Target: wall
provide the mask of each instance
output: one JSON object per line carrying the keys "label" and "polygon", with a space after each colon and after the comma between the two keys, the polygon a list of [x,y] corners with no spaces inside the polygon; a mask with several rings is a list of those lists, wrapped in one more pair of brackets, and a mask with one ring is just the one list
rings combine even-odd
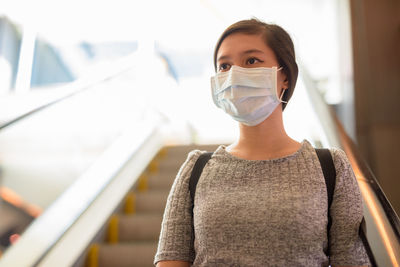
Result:
{"label": "wall", "polygon": [[355,112],[357,141],[361,150],[379,181],[386,195],[399,215],[400,212],[400,103],[400,0],[349,0],[351,9],[354,70],[354,86]]}

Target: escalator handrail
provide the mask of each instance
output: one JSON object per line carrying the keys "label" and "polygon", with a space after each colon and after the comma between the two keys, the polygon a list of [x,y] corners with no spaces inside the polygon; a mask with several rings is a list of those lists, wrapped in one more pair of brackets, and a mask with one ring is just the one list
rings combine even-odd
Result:
{"label": "escalator handrail", "polygon": [[[322,96],[305,67],[301,65],[300,69],[302,78],[306,86],[309,97],[322,125],[330,146],[335,146],[345,151],[351,161],[353,168],[358,168],[362,176],[362,180],[367,183],[369,187],[378,200],[384,212],[385,216],[383,219],[389,223],[396,240],[391,240],[400,244],[400,220],[398,216],[385,195],[375,176],[361,155],[355,144],[347,134],[332,108],[324,101]],[[365,236],[369,247],[369,244],[375,240],[368,240],[366,230],[362,227],[360,232]],[[370,255],[372,261],[376,261],[374,255]],[[398,263],[400,258],[397,258],[393,260]],[[357,179],[361,179],[358,176]],[[394,264],[393,266],[399,266]],[[394,257],[392,252],[392,257]]]}
{"label": "escalator handrail", "polygon": [[[357,161],[357,164],[361,169],[365,179],[368,181],[369,185],[373,188],[374,192],[378,197],[383,208],[394,231],[399,242],[400,242],[400,221],[398,216],[393,207],[388,200],[375,176],[369,166],[361,155],[354,142],[344,131],[343,127],[340,127],[339,132],[340,130],[341,139],[349,146]],[[338,120],[336,116],[334,120]],[[338,121],[338,126],[341,123]]]}
{"label": "escalator handrail", "polygon": [[92,70],[95,74],[86,76],[79,79],[66,85],[62,85],[60,89],[61,93],[53,98],[30,109],[22,113],[7,121],[0,124],[0,131],[32,115],[53,105],[68,99],[74,96],[87,90],[96,88],[95,85],[113,78],[131,69],[135,65],[136,61],[136,53],[132,53],[132,54],[118,60],[111,64],[108,64],[106,68],[103,67]]}
{"label": "escalator handrail", "polygon": [[[161,141],[160,128],[162,118],[158,118],[151,121],[143,122],[143,125],[133,125],[113,143],[93,165],[80,177],[39,217],[28,227],[17,242],[6,250],[4,254],[0,259],[0,267],[13,266],[38,266],[42,261],[46,259],[56,246],[61,242],[68,232],[92,205],[99,200],[99,196],[105,191],[110,184],[115,184],[119,178],[118,174],[130,160],[133,157],[138,154],[143,154],[143,151],[147,152],[149,142],[153,142],[154,138]],[[139,174],[128,178],[132,186],[137,180],[142,170],[146,167],[146,163],[142,164],[135,164],[134,169]],[[83,242],[85,234],[83,229],[82,234],[76,242]],[[113,205],[114,210],[119,203],[115,203],[108,201],[106,205]],[[123,198],[125,192],[114,192]],[[148,154],[149,158],[147,163],[149,163],[153,156]],[[129,190],[130,186],[123,186],[124,190]],[[64,250],[65,255],[69,253]],[[74,200],[72,204],[70,200]]]}

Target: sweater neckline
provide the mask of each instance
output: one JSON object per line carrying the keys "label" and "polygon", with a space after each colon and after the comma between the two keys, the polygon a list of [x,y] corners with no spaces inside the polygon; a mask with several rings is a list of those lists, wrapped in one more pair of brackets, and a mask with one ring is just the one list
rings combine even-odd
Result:
{"label": "sweater neckline", "polygon": [[270,159],[260,160],[251,160],[238,157],[234,155],[233,155],[226,150],[227,145],[220,145],[215,152],[215,154],[219,154],[226,157],[236,161],[251,163],[259,163],[276,162],[285,161],[296,157],[305,150],[308,148],[306,147],[312,147],[310,143],[306,140],[304,139],[301,143],[301,145],[299,149],[293,153],[282,157]]}

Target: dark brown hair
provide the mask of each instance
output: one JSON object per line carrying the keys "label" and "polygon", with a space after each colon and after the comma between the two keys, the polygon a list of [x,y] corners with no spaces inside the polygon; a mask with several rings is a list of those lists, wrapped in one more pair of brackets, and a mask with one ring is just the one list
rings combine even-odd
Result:
{"label": "dark brown hair", "polygon": [[[217,54],[223,40],[230,35],[234,33],[242,33],[252,35],[262,35],[266,43],[273,51],[278,61],[279,66],[284,68],[282,70],[286,76],[288,81],[288,87],[283,96],[282,100],[289,101],[293,93],[296,84],[298,73],[298,68],[295,57],[294,45],[288,33],[281,27],[277,25],[265,23],[257,19],[254,18],[249,20],[244,20],[234,23],[225,30],[220,37],[216,45],[214,52],[214,67],[217,72]],[[282,103],[283,111],[287,104]]]}

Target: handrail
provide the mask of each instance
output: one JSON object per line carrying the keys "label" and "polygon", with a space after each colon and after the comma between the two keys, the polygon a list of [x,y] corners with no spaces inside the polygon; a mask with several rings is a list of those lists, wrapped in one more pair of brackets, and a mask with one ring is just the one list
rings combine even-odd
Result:
{"label": "handrail", "polygon": [[[0,267],[13,266],[70,266],[66,262],[76,260],[89,243],[94,237],[130,188],[136,181],[147,165],[161,147],[163,143],[163,138],[158,127],[163,121],[154,121],[150,123],[145,123],[133,126],[124,133],[92,166],[37,219],[30,225],[17,242],[7,250],[0,260]],[[60,251],[65,259],[62,263],[58,262],[52,265],[42,263],[54,260],[53,253],[57,255],[56,260],[60,259]],[[93,213],[93,207],[97,208],[95,221],[91,218],[88,226],[86,213]],[[60,248],[60,244],[63,240],[68,239],[67,233],[75,232],[75,237]],[[80,229],[76,230],[80,220],[86,220],[86,225]],[[128,174],[123,173],[128,161],[131,166]],[[111,188],[111,193],[104,197]],[[136,164],[131,164],[133,158]],[[65,246],[70,247],[66,251]]]}
{"label": "handrail", "polygon": [[[400,243],[400,222],[399,218],[397,214],[385,195],[376,178],[368,165],[362,157],[359,152],[355,144],[351,139],[346,133],[342,125],[338,121],[339,129],[339,133],[343,142],[344,147],[348,147],[348,151],[352,153],[349,156],[356,161],[360,172],[364,175],[363,179],[369,183],[371,187],[373,187],[376,194],[380,201],[383,208],[388,215],[389,220],[391,225],[395,231],[396,237]],[[335,120],[338,120],[337,117],[335,117]]]}
{"label": "handrail", "polygon": [[[42,262],[53,259],[52,255],[59,254],[59,247],[74,245],[74,249],[62,250],[64,255],[70,255],[69,261],[79,253],[78,257],[105,223],[113,210],[118,206],[125,194],[137,180],[139,176],[163,144],[163,135],[160,130],[165,121],[155,110],[153,115],[146,120],[136,124],[131,123],[123,127],[128,127],[94,163],[59,197],[54,201],[50,207],[28,227],[15,244],[8,248],[0,259],[0,266],[42,266]],[[22,114],[0,125],[0,130],[5,128],[27,117],[48,107],[84,92],[97,88],[97,84],[103,83],[129,71],[135,71],[139,66],[141,54],[135,53],[117,61],[110,67],[99,69],[91,75],[58,89],[62,92],[46,103],[41,104]],[[87,214],[94,209],[99,209],[98,203],[102,203],[100,212],[96,211],[96,221],[90,225],[78,231],[79,235],[74,241],[65,244],[64,240],[69,238],[81,221],[87,220]],[[126,165],[130,165],[133,159],[135,165],[129,168],[129,175],[125,174]],[[108,191],[113,188],[112,195],[108,194],[105,202],[103,197]],[[94,225],[100,225],[93,233]],[[75,249],[80,246],[79,252]],[[57,263],[49,266],[60,265]]]}
{"label": "handrail", "polygon": [[334,146],[340,148],[345,151],[349,159],[358,182],[364,202],[364,216],[366,224],[365,229],[361,227],[361,232],[365,237],[367,242],[366,246],[370,253],[370,258],[373,264],[377,266],[400,266],[400,221],[398,216],[384,194],[377,180],[365,161],[364,161],[354,143],[345,131],[332,108],[326,104],[307,71],[305,67],[301,66],[300,70],[312,104],[327,136],[328,141],[330,146]]}
{"label": "handrail", "polygon": [[121,59],[117,60],[113,63],[101,68],[96,68],[91,71],[94,74],[86,76],[68,84],[60,86],[57,90],[63,92],[56,96],[52,99],[45,103],[32,108],[24,113],[17,116],[4,123],[0,123],[0,130],[1,130],[31,115],[49,107],[57,103],[65,100],[87,90],[91,88],[97,88],[93,85],[96,85],[113,77],[123,73],[131,69],[137,63],[136,59],[137,55],[135,52]]}

